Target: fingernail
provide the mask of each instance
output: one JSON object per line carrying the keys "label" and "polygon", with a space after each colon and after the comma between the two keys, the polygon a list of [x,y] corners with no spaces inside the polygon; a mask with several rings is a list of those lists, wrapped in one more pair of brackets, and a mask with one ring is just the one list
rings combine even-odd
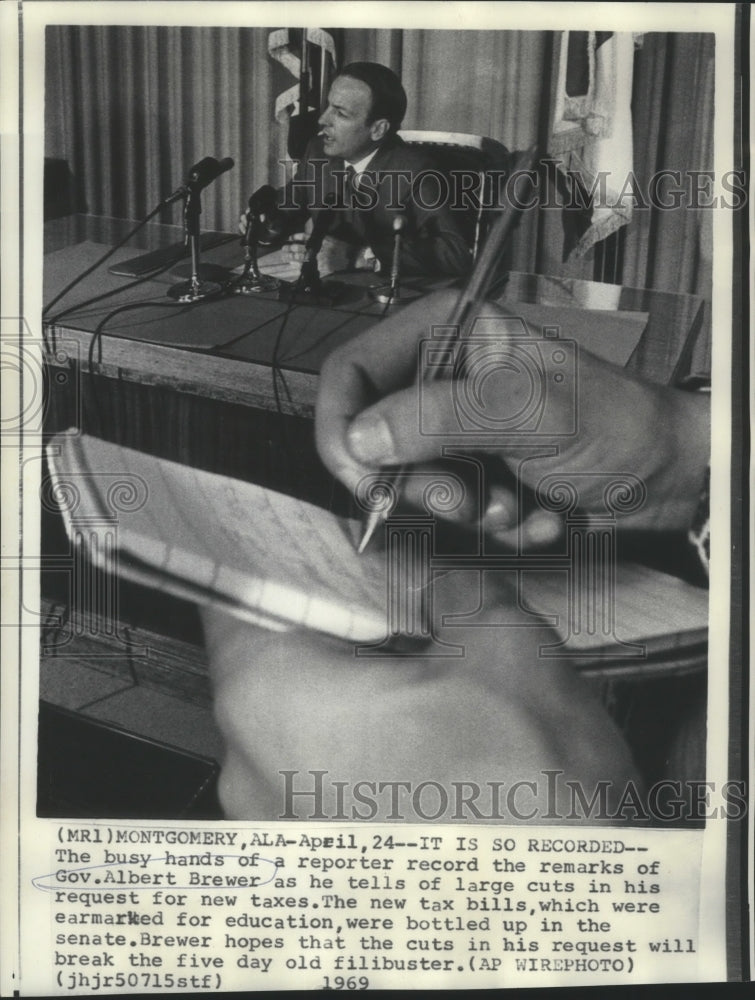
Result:
{"label": "fingernail", "polygon": [[491,490],[491,495],[484,514],[486,530],[493,533],[500,532],[507,532],[518,520],[516,498],[494,486]]}
{"label": "fingernail", "polygon": [[542,512],[531,515],[527,523],[527,530],[528,540],[534,545],[545,545],[556,541],[563,533],[563,524],[556,514]]}
{"label": "fingernail", "polygon": [[494,524],[498,527],[503,523],[508,527],[510,523],[510,506],[502,501],[497,501],[489,504],[485,511],[485,516],[488,521]]}
{"label": "fingernail", "polygon": [[347,436],[350,450],[357,459],[364,462],[372,462],[393,463],[397,461],[395,454],[395,446],[390,429],[386,421],[378,415],[371,414],[356,417],[349,428]]}

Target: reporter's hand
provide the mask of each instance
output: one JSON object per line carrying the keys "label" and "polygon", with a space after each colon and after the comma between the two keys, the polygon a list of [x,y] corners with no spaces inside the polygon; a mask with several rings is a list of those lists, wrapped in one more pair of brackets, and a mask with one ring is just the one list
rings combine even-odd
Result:
{"label": "reporter's hand", "polygon": [[[647,383],[581,349],[576,358],[576,381],[546,382],[549,433],[509,433],[484,448],[502,459],[525,485],[534,489],[546,474],[580,474],[580,508],[587,513],[604,512],[603,485],[596,476],[592,485],[585,473],[628,473],[641,479],[648,494],[642,507],[622,517],[622,524],[642,529],[685,530],[693,518],[709,457],[709,401],[703,396]],[[326,466],[351,490],[364,476],[383,467],[439,461],[448,438],[459,444],[458,392],[479,401],[490,426],[515,427],[515,416],[525,410],[533,391],[531,377],[522,366],[501,365],[476,384],[469,373],[463,385],[443,378],[422,385],[421,398],[416,384],[419,341],[430,336],[432,326],[446,323],[457,293],[441,292],[413,303],[332,352],[322,369],[316,412],[316,444]],[[550,541],[558,531],[555,515],[538,508],[519,525],[515,494],[507,487],[493,485],[484,518],[486,530],[502,542],[534,544]],[[503,343],[516,343],[509,338],[522,330],[520,324],[507,323],[500,308],[487,304],[481,316],[496,317]],[[542,456],[542,445],[552,453]],[[552,432],[559,426],[565,436]]]}
{"label": "reporter's hand", "polygon": [[[447,627],[442,616],[481,608],[480,579],[476,572],[449,573],[437,582],[434,601],[435,636],[463,647],[463,656],[444,658],[403,655],[356,658],[353,645],[305,630],[281,634],[252,626],[216,610],[202,609],[216,716],[227,747],[218,790],[227,819],[285,819],[284,771],[295,771],[295,788],[313,788],[312,771],[324,771],[321,818],[422,820],[411,812],[411,795],[401,794],[402,816],[390,815],[390,793],[376,794],[380,782],[408,782],[414,790],[423,782],[437,782],[452,797],[457,782],[481,788],[478,818],[471,807],[464,816],[445,815],[444,821],[490,817],[490,783],[504,782],[501,808],[507,821],[539,821],[556,818],[545,802],[547,770],[563,772],[560,781],[578,781],[589,801],[598,782],[608,782],[608,802],[615,804],[630,779],[640,784],[624,740],[594,693],[565,660],[539,656],[540,645],[555,642],[555,634],[545,627],[477,627],[483,621],[510,621],[515,612],[515,595],[486,577],[483,606],[474,627]],[[359,782],[371,783],[380,813],[366,816],[369,807],[354,796]],[[315,811],[312,795],[292,799],[297,818],[306,819]],[[510,801],[505,796],[514,782],[534,782]],[[437,799],[431,791],[422,803],[429,813],[436,807]],[[562,816],[568,815],[571,800],[559,798]],[[339,801],[336,782],[344,783]]]}

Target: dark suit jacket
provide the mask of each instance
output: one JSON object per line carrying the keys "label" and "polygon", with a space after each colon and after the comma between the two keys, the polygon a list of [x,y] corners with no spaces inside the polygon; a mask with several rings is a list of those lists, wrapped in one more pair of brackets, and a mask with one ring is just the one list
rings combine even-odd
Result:
{"label": "dark suit jacket", "polygon": [[463,275],[471,269],[472,259],[460,211],[451,207],[438,172],[424,154],[409,146],[399,136],[392,136],[379,147],[360,180],[358,190],[352,198],[346,185],[344,160],[327,157],[322,150],[322,140],[318,137],[310,143],[291,183],[279,192],[280,236],[286,236],[301,229],[309,216],[316,217],[329,196],[335,202],[328,216],[328,234],[359,246],[370,246],[385,271],[390,269],[394,240],[393,224],[398,212],[407,218],[402,240],[401,274],[444,275]]}

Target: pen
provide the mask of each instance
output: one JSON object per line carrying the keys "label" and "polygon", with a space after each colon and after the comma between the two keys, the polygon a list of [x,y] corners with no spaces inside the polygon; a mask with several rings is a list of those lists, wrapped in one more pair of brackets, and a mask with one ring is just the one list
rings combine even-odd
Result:
{"label": "pen", "polygon": [[[467,335],[468,329],[491,286],[495,276],[501,252],[510,233],[517,216],[517,209],[509,200],[494,223],[466,285],[459,295],[446,324],[452,328],[446,341],[441,348],[450,347],[457,340]],[[371,511],[368,516],[357,552],[362,554],[380,523],[386,520],[390,511]],[[531,170],[537,154],[537,145],[519,154],[511,174]],[[431,367],[424,372],[423,380],[430,381],[438,376],[440,368]],[[396,487],[406,466],[401,466],[392,473],[392,483]]]}

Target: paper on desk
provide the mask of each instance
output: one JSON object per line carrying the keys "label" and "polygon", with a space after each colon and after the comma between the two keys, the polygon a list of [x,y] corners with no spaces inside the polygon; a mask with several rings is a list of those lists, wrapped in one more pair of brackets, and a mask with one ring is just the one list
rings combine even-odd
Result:
{"label": "paper on desk", "polygon": [[[657,570],[634,563],[622,562],[617,567],[611,581],[612,601],[608,609],[591,594],[592,579],[585,581],[582,602],[571,608],[568,570],[525,570],[521,575],[521,598],[540,614],[556,615],[554,626],[562,640],[568,640],[569,649],[576,654],[635,657],[639,660],[687,644],[704,642],[707,637],[708,613],[708,591]],[[641,643],[645,650],[623,650],[621,645]]]}
{"label": "paper on desk", "polygon": [[609,362],[622,367],[626,365],[641,339],[649,318],[649,313],[603,309],[587,309],[569,306],[503,302],[501,307],[512,316],[520,317],[535,327],[558,327],[560,339],[574,340],[580,347]]}

